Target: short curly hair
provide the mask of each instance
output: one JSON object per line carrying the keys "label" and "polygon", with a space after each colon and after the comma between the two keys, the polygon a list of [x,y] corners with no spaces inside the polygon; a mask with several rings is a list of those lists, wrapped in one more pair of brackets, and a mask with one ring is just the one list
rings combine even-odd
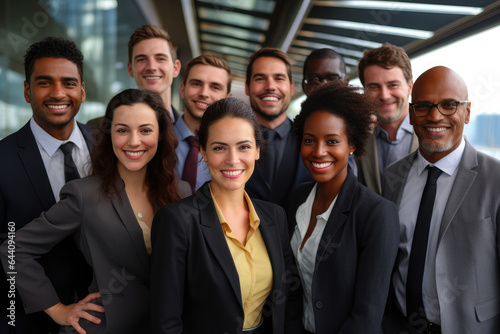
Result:
{"label": "short curly hair", "polygon": [[35,60],[42,58],[63,58],[73,62],[77,66],[81,81],[83,82],[83,63],[84,57],[82,53],[74,42],[60,38],[54,37],[48,37],[40,41],[33,44],[28,48],[24,57],[24,62],[26,81],[29,85],[31,76],[33,72]]}
{"label": "short curly hair", "polygon": [[308,117],[316,111],[326,111],[343,119],[345,123],[348,140],[349,144],[356,147],[354,154],[358,156],[365,154],[366,150],[366,144],[371,133],[372,116],[376,106],[376,101],[372,96],[360,93],[359,87],[350,86],[340,81],[336,81],[322,85],[314,90],[308,98],[302,103],[300,112],[296,117],[294,121],[294,131],[301,145],[304,126]]}

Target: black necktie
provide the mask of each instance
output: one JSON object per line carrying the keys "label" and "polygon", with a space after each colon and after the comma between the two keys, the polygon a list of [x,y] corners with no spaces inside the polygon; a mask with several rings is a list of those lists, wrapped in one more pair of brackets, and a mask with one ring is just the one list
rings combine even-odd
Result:
{"label": "black necktie", "polygon": [[190,136],[186,138],[186,139],[189,144],[190,148],[187,156],[185,162],[183,170],[182,179],[188,182],[191,186],[194,193],[196,189],[197,170],[198,160],[199,146],[198,142],[194,136]]}
{"label": "black necktie", "polygon": [[276,171],[276,157],[277,153],[274,141],[276,133],[273,129],[264,128],[263,131],[264,137],[267,143],[267,147],[262,158],[263,169],[266,180],[269,184],[272,184],[273,178]]}
{"label": "black necktie", "polygon": [[427,181],[422,195],[417,218],[410,256],[406,285],[406,296],[407,314],[408,318],[413,319],[418,315],[419,309],[423,307],[422,292],[422,286],[425,263],[428,241],[430,224],[432,215],[436,192],[436,184],[438,179],[442,172],[439,168],[427,166],[428,172]]}
{"label": "black necktie", "polygon": [[80,177],[78,170],[76,166],[72,157],[72,153],[73,145],[75,145],[71,142],[67,142],[67,143],[61,145],[60,147],[61,149],[64,154],[64,165],[65,181],[68,182],[75,179],[79,179]]}

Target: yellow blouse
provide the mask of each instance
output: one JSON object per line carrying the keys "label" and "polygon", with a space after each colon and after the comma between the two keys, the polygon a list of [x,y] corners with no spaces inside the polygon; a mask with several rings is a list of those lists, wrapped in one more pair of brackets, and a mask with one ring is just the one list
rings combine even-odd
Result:
{"label": "yellow blouse", "polygon": [[273,278],[272,268],[265,244],[259,228],[260,220],[250,199],[245,191],[245,197],[249,210],[250,229],[247,235],[245,246],[238,239],[234,237],[230,228],[212,193],[211,193],[218,217],[234,262],[236,268],[238,273],[244,312],[244,323],[243,328],[247,329],[255,327],[260,323],[262,309],[267,298],[272,290]]}

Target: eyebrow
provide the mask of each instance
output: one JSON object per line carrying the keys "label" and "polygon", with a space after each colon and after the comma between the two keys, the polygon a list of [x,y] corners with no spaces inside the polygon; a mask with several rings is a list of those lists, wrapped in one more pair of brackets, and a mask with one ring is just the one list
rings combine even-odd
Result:
{"label": "eyebrow", "polygon": [[[117,123],[113,126],[122,126],[129,127],[129,125],[124,123]],[[139,125],[139,127],[150,126],[155,126],[151,123],[145,123],[147,124],[143,124]]]}
{"label": "eyebrow", "polygon": [[[210,143],[210,146],[215,145],[221,145],[228,146],[229,144],[222,142],[214,142]],[[236,145],[239,145],[245,143],[253,143],[253,141],[249,140],[242,140],[244,141],[237,142]]]}
{"label": "eyebrow", "polygon": [[[164,53],[159,53],[152,55],[156,57],[160,56],[164,57],[168,57],[168,55]],[[147,57],[147,55],[145,54],[139,54],[135,56],[134,59],[134,60],[141,57]]]}
{"label": "eyebrow", "polygon": [[[55,79],[51,76],[45,75],[41,75],[34,78],[34,81],[43,80],[53,80]],[[74,77],[63,77],[62,80],[65,81],[79,81],[78,78]]]}
{"label": "eyebrow", "polygon": [[[325,137],[334,136],[339,137],[342,135],[338,134],[328,134],[323,137]],[[303,133],[303,135],[308,135],[314,137],[316,137],[316,135],[309,133]]]}

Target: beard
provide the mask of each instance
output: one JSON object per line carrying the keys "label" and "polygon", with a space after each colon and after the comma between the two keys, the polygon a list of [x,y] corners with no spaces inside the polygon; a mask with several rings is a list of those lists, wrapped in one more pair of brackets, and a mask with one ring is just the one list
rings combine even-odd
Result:
{"label": "beard", "polygon": [[288,105],[284,106],[283,107],[277,114],[268,114],[263,112],[256,104],[251,101],[251,106],[254,111],[262,117],[268,121],[272,121],[278,118],[284,113],[285,113],[288,107]]}
{"label": "beard", "polygon": [[419,143],[419,144],[424,151],[430,154],[435,153],[445,152],[449,150],[453,147],[453,143],[450,141],[447,143],[440,145],[431,145],[425,142],[425,140]]}

